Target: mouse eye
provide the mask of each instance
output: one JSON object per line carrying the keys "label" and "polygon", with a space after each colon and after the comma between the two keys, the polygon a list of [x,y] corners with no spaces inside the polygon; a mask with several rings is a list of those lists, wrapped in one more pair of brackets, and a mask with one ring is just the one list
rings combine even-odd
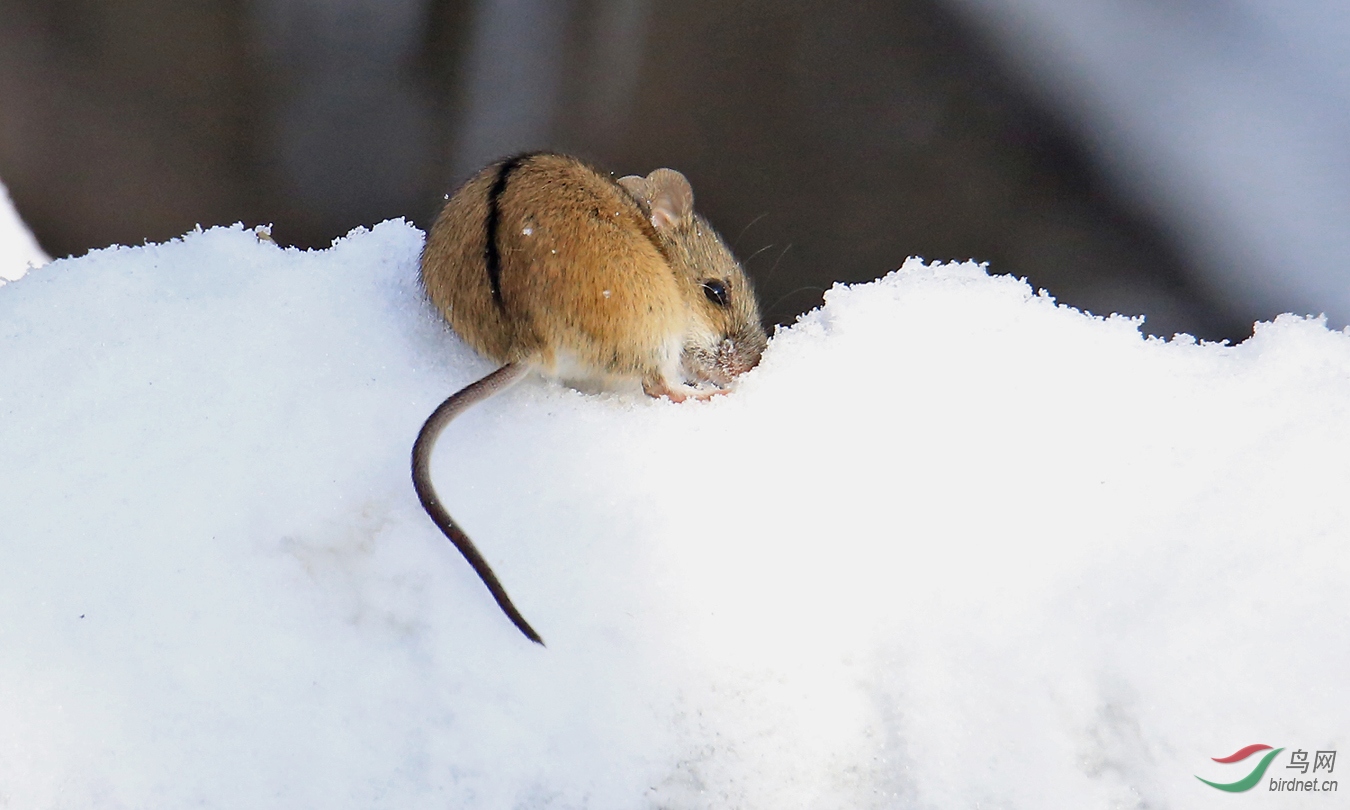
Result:
{"label": "mouse eye", "polygon": [[710,279],[703,281],[702,286],[703,290],[708,299],[719,306],[723,307],[727,307],[729,303],[728,292],[724,282],[716,279]]}

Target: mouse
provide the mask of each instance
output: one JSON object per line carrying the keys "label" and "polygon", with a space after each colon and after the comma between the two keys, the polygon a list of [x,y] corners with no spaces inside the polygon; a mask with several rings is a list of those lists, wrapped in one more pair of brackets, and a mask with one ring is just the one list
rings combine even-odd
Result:
{"label": "mouse", "polygon": [[420,258],[420,279],[427,296],[458,335],[499,368],[448,397],[424,422],[412,449],[412,474],[415,491],[430,518],[467,560],[511,622],[530,640],[543,646],[543,640],[518,611],[482,554],[449,514],[430,481],[430,452],[447,424],[465,410],[533,373],[579,387],[609,389],[640,386],[645,395],[677,402],[708,398],[730,391],[736,378],[757,364],[768,343],[750,279],[719,234],[694,208],[693,190],[683,173],[662,167],[644,176],[613,177],[574,157],[552,152],[532,152],[504,158],[480,170],[450,195],[428,233]]}

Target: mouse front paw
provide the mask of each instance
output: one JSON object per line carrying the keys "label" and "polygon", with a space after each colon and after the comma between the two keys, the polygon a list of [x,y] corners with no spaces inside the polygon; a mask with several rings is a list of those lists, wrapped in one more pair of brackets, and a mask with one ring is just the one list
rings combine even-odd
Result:
{"label": "mouse front paw", "polygon": [[651,379],[643,381],[643,391],[652,398],[666,397],[673,402],[682,402],[689,399],[698,400],[708,400],[715,396],[728,393],[730,389],[711,386],[695,386],[683,383],[671,385],[663,379]]}

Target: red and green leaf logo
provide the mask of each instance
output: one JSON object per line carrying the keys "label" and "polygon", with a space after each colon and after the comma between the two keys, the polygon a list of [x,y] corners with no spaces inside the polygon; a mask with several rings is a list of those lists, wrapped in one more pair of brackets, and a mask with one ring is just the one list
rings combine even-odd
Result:
{"label": "red and green leaf logo", "polygon": [[1237,781],[1229,783],[1218,783],[1196,776],[1201,781],[1217,789],[1229,792],[1244,792],[1255,786],[1261,779],[1272,761],[1284,748],[1272,749],[1270,745],[1258,744],[1253,744],[1244,747],[1227,757],[1211,758],[1216,762],[1226,764],[1238,762],[1246,759],[1259,751],[1268,751],[1247,776]]}

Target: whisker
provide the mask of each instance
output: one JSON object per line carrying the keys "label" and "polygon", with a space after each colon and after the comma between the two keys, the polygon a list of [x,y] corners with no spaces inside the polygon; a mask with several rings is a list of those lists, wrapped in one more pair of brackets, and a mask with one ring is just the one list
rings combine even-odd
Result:
{"label": "whisker", "polygon": [[747,224],[733,241],[733,248],[750,228],[759,221],[768,215],[769,211],[765,211],[765,212],[754,218],[751,222]]}
{"label": "whisker", "polygon": [[764,280],[766,284],[771,280],[779,264],[793,245],[789,242],[771,268],[769,273]]}
{"label": "whisker", "polygon": [[743,261],[742,264],[747,264],[754,258],[765,251],[775,246],[775,245],[771,243],[757,250]]}
{"label": "whisker", "polygon": [[806,285],[797,288],[785,294],[775,301],[771,306],[767,308],[767,313],[773,313],[782,302],[795,295],[804,291],[813,290],[823,295],[826,290],[826,288],[815,285]]}

